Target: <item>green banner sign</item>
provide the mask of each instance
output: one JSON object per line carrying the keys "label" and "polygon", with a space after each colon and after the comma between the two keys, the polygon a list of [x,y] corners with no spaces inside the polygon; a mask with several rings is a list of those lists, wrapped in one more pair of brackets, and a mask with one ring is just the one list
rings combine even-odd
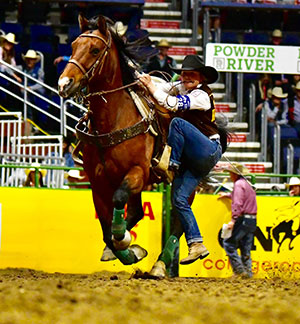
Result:
{"label": "green banner sign", "polygon": [[290,46],[279,46],[257,45],[234,44],[212,43],[208,43],[206,47],[206,65],[215,67],[218,71],[225,72],[265,73],[292,74],[300,74],[300,47]]}

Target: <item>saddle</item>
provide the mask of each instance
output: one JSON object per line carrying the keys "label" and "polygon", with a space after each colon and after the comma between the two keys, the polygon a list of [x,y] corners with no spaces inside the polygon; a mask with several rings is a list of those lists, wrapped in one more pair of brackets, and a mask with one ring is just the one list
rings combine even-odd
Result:
{"label": "saddle", "polygon": [[[170,182],[165,176],[163,171],[168,169],[169,161],[171,153],[171,148],[167,144],[167,140],[169,125],[173,117],[173,113],[158,104],[156,101],[149,93],[145,88],[145,90],[138,88],[135,93],[132,89],[128,90],[138,110],[143,118],[153,111],[153,121],[152,125],[150,129],[151,133],[155,136],[155,143],[151,163],[151,171],[150,175],[152,183],[166,182]],[[161,78],[153,77],[156,82],[160,82]]]}

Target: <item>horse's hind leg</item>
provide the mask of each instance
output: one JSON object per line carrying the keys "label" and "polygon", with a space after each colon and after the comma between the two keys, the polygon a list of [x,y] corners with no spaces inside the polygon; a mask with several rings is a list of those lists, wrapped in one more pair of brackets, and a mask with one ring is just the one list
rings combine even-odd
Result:
{"label": "horse's hind leg", "polygon": [[135,195],[132,195],[129,199],[127,206],[127,215],[126,219],[127,225],[127,230],[130,230],[143,218],[144,214],[141,197],[141,193],[139,193]]}

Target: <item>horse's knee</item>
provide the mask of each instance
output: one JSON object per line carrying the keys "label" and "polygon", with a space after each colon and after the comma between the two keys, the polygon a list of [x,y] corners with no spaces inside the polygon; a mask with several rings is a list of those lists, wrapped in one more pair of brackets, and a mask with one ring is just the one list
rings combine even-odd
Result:
{"label": "horse's knee", "polygon": [[130,190],[127,183],[125,182],[121,184],[121,185],[116,191],[113,196],[113,204],[115,208],[120,210],[123,209],[129,198],[130,194]]}

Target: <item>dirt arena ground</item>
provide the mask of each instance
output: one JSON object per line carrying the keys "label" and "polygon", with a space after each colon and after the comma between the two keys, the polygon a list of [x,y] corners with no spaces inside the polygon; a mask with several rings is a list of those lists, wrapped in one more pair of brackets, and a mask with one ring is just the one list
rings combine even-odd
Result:
{"label": "dirt arena ground", "polygon": [[0,323],[11,324],[18,323],[38,323],[49,324],[60,323],[64,324],[73,323],[186,323],[224,323],[237,324],[252,323],[267,324],[300,323],[300,283],[295,280],[284,281],[278,278],[265,280],[257,279],[228,279],[180,278],[161,280],[153,280],[133,279],[129,273],[113,273],[103,272],[90,275],[51,274],[25,269],[8,269],[0,271]]}

